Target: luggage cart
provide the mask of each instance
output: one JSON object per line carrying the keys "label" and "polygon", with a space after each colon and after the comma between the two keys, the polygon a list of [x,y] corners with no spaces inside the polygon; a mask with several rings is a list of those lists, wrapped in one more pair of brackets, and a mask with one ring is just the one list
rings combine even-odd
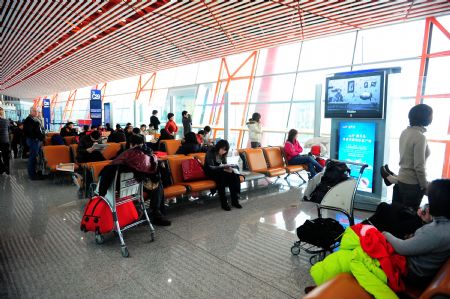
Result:
{"label": "luggage cart", "polygon": [[[117,170],[115,174],[115,179],[108,189],[106,194],[103,198],[107,203],[111,209],[114,223],[114,231],[119,236],[121,247],[121,253],[123,257],[129,257],[129,252],[123,237],[123,232],[142,223],[148,222],[150,230],[150,240],[154,241],[155,230],[150,220],[144,204],[143,189],[143,183],[136,180],[132,172],[123,172],[121,173]],[[119,224],[117,213],[117,206],[130,202],[131,201],[138,201],[145,217],[145,219],[139,220],[121,228]],[[102,244],[104,241],[104,236],[96,232],[95,235],[95,240],[97,244]],[[97,188],[101,185],[98,183]]]}
{"label": "luggage cart", "polygon": [[[322,210],[330,210],[342,213],[348,218],[350,225],[354,225],[354,201],[357,189],[364,171],[368,166],[367,164],[345,161],[333,160],[347,164],[352,171],[355,168],[359,168],[359,172],[357,176],[353,178],[350,174],[350,179],[342,182],[331,188],[326,194],[320,204],[317,204],[318,218],[322,218]],[[294,244],[291,248],[291,253],[298,256],[303,249],[307,254],[311,254],[310,263],[313,264],[324,259],[328,251],[331,253],[340,245],[340,237],[338,237],[335,243],[328,248],[324,248],[301,240],[294,242]]]}

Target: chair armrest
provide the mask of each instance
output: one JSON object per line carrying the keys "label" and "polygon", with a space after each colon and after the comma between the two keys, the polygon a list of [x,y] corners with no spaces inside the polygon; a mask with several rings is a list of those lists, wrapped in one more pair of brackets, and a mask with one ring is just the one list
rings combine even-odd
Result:
{"label": "chair armrest", "polygon": [[348,273],[343,273],[338,275],[332,279],[314,289],[303,298],[306,299],[337,299],[335,298],[344,299],[372,299],[374,298],[363,289],[352,275]]}

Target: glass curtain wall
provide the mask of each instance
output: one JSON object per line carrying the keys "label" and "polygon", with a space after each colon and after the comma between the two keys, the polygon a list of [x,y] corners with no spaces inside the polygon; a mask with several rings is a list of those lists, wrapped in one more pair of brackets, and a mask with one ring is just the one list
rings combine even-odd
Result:
{"label": "glass curtain wall", "polygon": [[[209,124],[218,138],[223,137],[223,94],[227,91],[230,105],[229,113],[230,143],[234,147],[248,147],[248,135],[245,124],[254,111],[262,114],[263,135],[262,146],[283,144],[288,130],[292,128],[299,130],[301,143],[317,134],[326,137],[330,135],[331,121],[323,118],[323,102],[321,104],[322,113],[319,119],[315,118],[317,90],[323,101],[325,92],[324,85],[326,76],[337,72],[388,67],[402,67],[401,73],[389,76],[387,114],[390,134],[390,163],[395,170],[398,163],[398,139],[402,130],[408,125],[407,112],[415,103],[424,33],[425,20],[422,20],[335,35],[257,51],[255,56],[250,52],[157,72],[152,90],[141,93],[138,99],[139,105],[134,105],[139,76],[107,83],[104,101],[112,103],[113,122],[123,124],[134,121],[135,107],[142,110],[136,119],[136,125],[147,123],[153,109],[157,109],[162,123],[166,123],[166,114],[172,109],[181,128],[181,110],[187,110],[192,114],[194,131]],[[430,60],[426,89],[426,93],[450,93],[448,82],[450,75],[450,56]],[[429,135],[444,139],[448,138],[450,99],[433,99],[424,101],[435,109],[435,120],[429,129]],[[431,142],[432,155],[429,160],[437,167],[429,167],[430,179],[440,177],[445,156],[445,143]],[[77,102],[72,113],[72,120],[87,117],[90,86],[77,91]],[[431,47],[433,51],[450,50],[450,44],[447,38],[433,32]],[[69,92],[59,94],[55,110],[55,121],[61,118]],[[450,16],[436,18],[445,28],[450,29]],[[320,131],[314,124],[319,124]]]}

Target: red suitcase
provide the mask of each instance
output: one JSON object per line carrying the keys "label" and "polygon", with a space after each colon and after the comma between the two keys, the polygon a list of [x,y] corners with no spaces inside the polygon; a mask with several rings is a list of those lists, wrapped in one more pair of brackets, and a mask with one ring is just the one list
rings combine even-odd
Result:
{"label": "red suitcase", "polygon": [[[114,227],[112,212],[107,203],[99,196],[94,196],[86,205],[80,227],[81,230],[85,232],[92,231],[100,234],[104,234],[112,231]],[[133,202],[128,202],[117,206],[117,213],[119,224],[121,228],[138,220],[138,213]]]}

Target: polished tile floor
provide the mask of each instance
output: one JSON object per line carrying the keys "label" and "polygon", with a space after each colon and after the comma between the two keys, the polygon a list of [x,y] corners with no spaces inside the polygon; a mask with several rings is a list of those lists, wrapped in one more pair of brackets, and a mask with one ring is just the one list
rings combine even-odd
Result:
{"label": "polished tile floor", "polygon": [[26,161],[15,160],[11,177],[0,175],[0,298],[270,298],[301,298],[305,286],[313,284],[309,274],[309,255],[292,256],[289,249],[296,239],[295,228],[307,219],[316,217],[315,205],[299,201],[302,189],[294,179],[288,183],[282,179],[269,186],[262,186],[243,193],[243,210],[221,211],[217,198],[212,198],[190,202],[181,202],[169,208],[169,217],[172,221],[172,226],[165,228],[157,227],[155,242],[150,243],[148,229],[142,226],[124,233],[131,257],[122,259],[118,240],[112,235],[103,245],[96,245],[92,234],[80,232],[79,225],[85,201],[77,199],[75,187],[67,183],[57,183],[50,181],[29,181],[26,177]]}

